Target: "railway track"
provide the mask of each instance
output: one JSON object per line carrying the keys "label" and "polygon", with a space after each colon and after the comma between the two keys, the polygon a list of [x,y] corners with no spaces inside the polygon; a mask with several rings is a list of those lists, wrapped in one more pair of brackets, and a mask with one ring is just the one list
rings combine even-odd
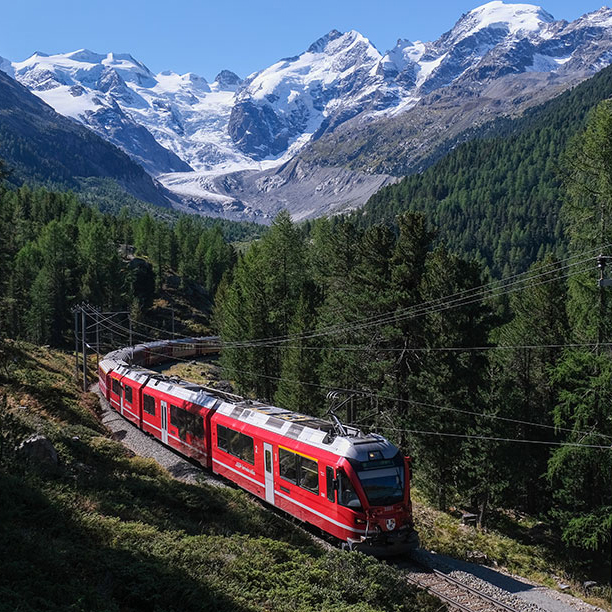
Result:
{"label": "railway track", "polygon": [[424,589],[447,604],[449,610],[459,610],[463,612],[521,612],[521,611],[478,590],[436,569],[429,568],[416,562],[397,566],[405,571],[406,579],[414,585]]}

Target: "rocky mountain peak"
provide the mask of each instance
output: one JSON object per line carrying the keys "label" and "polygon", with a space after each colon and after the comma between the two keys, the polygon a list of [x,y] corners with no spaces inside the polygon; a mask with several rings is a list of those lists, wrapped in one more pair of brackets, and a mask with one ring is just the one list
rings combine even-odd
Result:
{"label": "rocky mountain peak", "polygon": [[10,61],[0,56],[0,71],[4,72],[5,73],[10,77],[14,77],[14,70]]}
{"label": "rocky mountain peak", "polygon": [[[94,52],[87,49],[81,49],[76,51],[65,54],[63,56],[67,59],[73,60],[77,62],[83,62],[87,63],[96,64],[100,63],[107,58],[107,55],[99,54]],[[45,55],[44,57],[49,57],[49,55]]]}
{"label": "rocky mountain peak", "polygon": [[329,42],[337,39],[344,34],[339,31],[333,28],[330,32],[318,39],[308,47],[307,52],[310,53],[320,53],[324,51]]}
{"label": "rocky mountain peak", "polygon": [[[464,14],[450,30],[431,43],[401,39],[383,56],[365,36],[354,30],[343,32],[333,29],[298,55],[282,59],[242,80],[230,70],[222,70],[210,84],[194,73],[164,72],[154,76],[145,65],[126,53],[99,54],[87,49],[50,56],[41,53],[11,66],[0,59],[0,69],[9,73],[61,113],[83,123],[124,150],[178,193],[188,196],[204,193],[207,201],[224,201],[235,194],[223,192],[211,177],[266,172],[265,191],[269,196],[282,181],[273,169],[284,167],[301,151],[316,150],[313,163],[347,165],[340,157],[356,142],[350,163],[374,173],[382,160],[358,166],[373,151],[384,150],[389,141],[389,160],[408,150],[425,146],[419,139],[426,123],[420,115],[440,102],[442,115],[452,108],[453,116],[439,130],[437,111],[432,110],[431,129],[442,138],[456,122],[469,128],[468,118],[482,121],[481,107],[492,101],[491,116],[498,112],[514,113],[514,99],[526,108],[536,96],[549,97],[612,62],[612,10],[604,7],[570,23],[556,20],[539,6],[492,0]],[[399,140],[396,132],[383,126],[403,123],[414,125],[415,132]],[[366,125],[368,134],[386,133],[385,137],[363,136]],[[255,178],[249,189],[261,189]],[[282,175],[290,184],[295,178]]]}
{"label": "rocky mountain peak", "polygon": [[241,78],[233,72],[229,70],[221,70],[215,78],[214,83],[216,83],[220,89],[228,90],[232,88],[236,88],[243,83]]}

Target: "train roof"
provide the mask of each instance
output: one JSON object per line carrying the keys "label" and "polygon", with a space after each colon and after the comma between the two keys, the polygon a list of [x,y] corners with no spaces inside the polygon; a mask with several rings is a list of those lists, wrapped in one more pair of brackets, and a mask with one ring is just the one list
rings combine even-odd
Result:
{"label": "train roof", "polygon": [[[131,349],[125,348],[108,354],[100,364],[107,371],[114,369],[126,377],[141,383],[147,382],[147,387],[156,389],[185,401],[211,409],[215,409],[218,413],[233,419],[316,447],[341,456],[366,462],[371,451],[379,451],[384,458],[392,458],[399,450],[379,434],[366,434],[357,428],[343,425],[341,430],[334,422],[248,399],[205,386],[155,372],[140,366],[128,365]],[[137,346],[139,348],[160,346],[160,344],[172,344],[174,341],[160,341]],[[208,340],[218,340],[218,336],[205,338],[185,338],[181,342]]]}
{"label": "train roof", "polygon": [[238,403],[225,402],[217,408],[217,412],[236,420],[254,425],[258,427],[339,455],[362,461],[367,461],[368,453],[374,450],[381,452],[384,458],[389,458],[395,455],[399,449],[377,434],[366,434],[356,428],[348,426],[343,426],[346,433],[341,433],[332,422],[319,418],[249,400],[244,400]]}

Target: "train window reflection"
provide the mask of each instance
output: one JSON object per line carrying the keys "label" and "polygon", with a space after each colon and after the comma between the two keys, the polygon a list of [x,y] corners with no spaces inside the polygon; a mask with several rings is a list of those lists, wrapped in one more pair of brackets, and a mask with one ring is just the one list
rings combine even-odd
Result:
{"label": "train window reflection", "polygon": [[337,473],[339,482],[338,495],[338,503],[343,506],[353,509],[362,509],[361,504],[359,499],[352,484],[344,472],[339,469]]}
{"label": "train window reflection", "polygon": [[286,480],[297,483],[297,455],[283,448],[279,448],[279,472],[281,477]]}
{"label": "train window reflection", "polygon": [[155,407],[156,409],[155,398],[145,394],[143,396],[143,410],[150,415],[155,416],[156,412]]}
{"label": "train window reflection", "polygon": [[279,473],[282,478],[318,495],[319,491],[318,464],[316,460],[300,455],[282,447],[279,447]]}
{"label": "train window reflection", "polygon": [[254,465],[254,442],[252,437],[242,433],[217,424],[217,444],[218,448],[243,460]]}
{"label": "train window reflection", "polygon": [[381,505],[391,505],[402,501],[404,494],[404,470],[400,467],[364,471],[358,472],[358,476],[370,504],[374,506]]}

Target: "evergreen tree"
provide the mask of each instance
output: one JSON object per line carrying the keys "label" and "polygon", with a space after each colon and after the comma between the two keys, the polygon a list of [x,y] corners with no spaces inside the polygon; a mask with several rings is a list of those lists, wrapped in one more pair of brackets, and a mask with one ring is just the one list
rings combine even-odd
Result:
{"label": "evergreen tree", "polygon": [[66,229],[59,221],[53,220],[45,227],[38,241],[38,247],[42,257],[42,267],[37,275],[30,292],[32,302],[28,314],[28,334],[36,341],[42,343],[50,342],[57,346],[63,343],[63,336],[69,325],[69,305],[76,292],[75,266],[76,258],[76,251],[74,243],[68,237]]}
{"label": "evergreen tree", "polygon": [[[550,378],[550,369],[555,367],[563,353],[561,346],[567,342],[569,334],[566,312],[567,296],[566,283],[559,273],[557,260],[549,255],[544,260],[531,266],[532,286],[511,295],[510,304],[512,319],[493,333],[494,341],[502,346],[517,347],[493,352],[491,363],[493,400],[500,408],[503,416],[521,421],[537,422],[549,426],[553,426],[553,413],[558,397]],[[542,445],[526,445],[519,454],[513,444],[502,448],[500,460],[505,488],[501,502],[532,513],[545,510],[549,507],[550,495],[545,478],[550,449]],[[502,424],[499,436],[526,439],[538,439],[554,441],[558,439],[551,430],[516,424]]]}
{"label": "evergreen tree", "polygon": [[290,342],[281,346],[280,380],[274,398],[275,403],[280,406],[308,414],[320,414],[324,405],[323,398],[324,394],[318,384],[317,368],[320,360],[320,353],[317,338],[310,339],[303,336],[314,331],[316,324],[316,313],[321,297],[314,283],[309,282],[305,284],[289,329]]}
{"label": "evergreen tree", "polygon": [[[554,411],[555,423],[572,431],[565,436],[568,443],[600,445],[605,436],[612,436],[612,369],[610,365],[611,351],[601,343],[612,340],[610,321],[612,314],[610,300],[606,299],[606,288],[597,286],[593,264],[592,272],[585,271],[570,278],[568,293],[568,310],[573,338],[581,342],[597,343],[594,349],[567,350],[554,368],[552,382],[557,387],[559,399]],[[578,257],[593,253],[590,249],[612,242],[612,104],[605,101],[595,109],[584,132],[575,139],[566,156],[566,181],[569,196],[563,212],[572,251]],[[599,452],[585,447],[563,446],[551,455],[548,473],[554,492],[553,514],[557,520],[566,542],[580,548],[597,551],[602,557],[609,541],[612,511],[611,488],[612,458],[609,451]]]}
{"label": "evergreen tree", "polygon": [[[449,434],[490,435],[490,419],[478,419],[459,411],[466,411],[485,415],[488,411],[484,401],[487,385],[487,360],[482,351],[447,349],[466,347],[478,347],[486,345],[491,323],[489,311],[478,298],[466,299],[464,303],[449,309],[447,302],[440,299],[447,295],[459,295],[481,285],[481,273],[478,264],[464,261],[440,247],[428,255],[418,289],[422,301],[431,307],[412,319],[413,325],[418,323],[419,345],[410,344],[406,346],[407,359],[411,369],[407,382],[409,391],[402,421],[412,429]],[[493,462],[493,450],[490,444],[478,444],[458,437],[446,436],[438,437],[415,435],[412,440],[413,449],[420,461],[419,481],[425,491],[440,508],[446,508],[450,500],[460,493],[469,501],[471,497],[487,500],[497,476]],[[422,349],[411,353],[411,347]]]}

